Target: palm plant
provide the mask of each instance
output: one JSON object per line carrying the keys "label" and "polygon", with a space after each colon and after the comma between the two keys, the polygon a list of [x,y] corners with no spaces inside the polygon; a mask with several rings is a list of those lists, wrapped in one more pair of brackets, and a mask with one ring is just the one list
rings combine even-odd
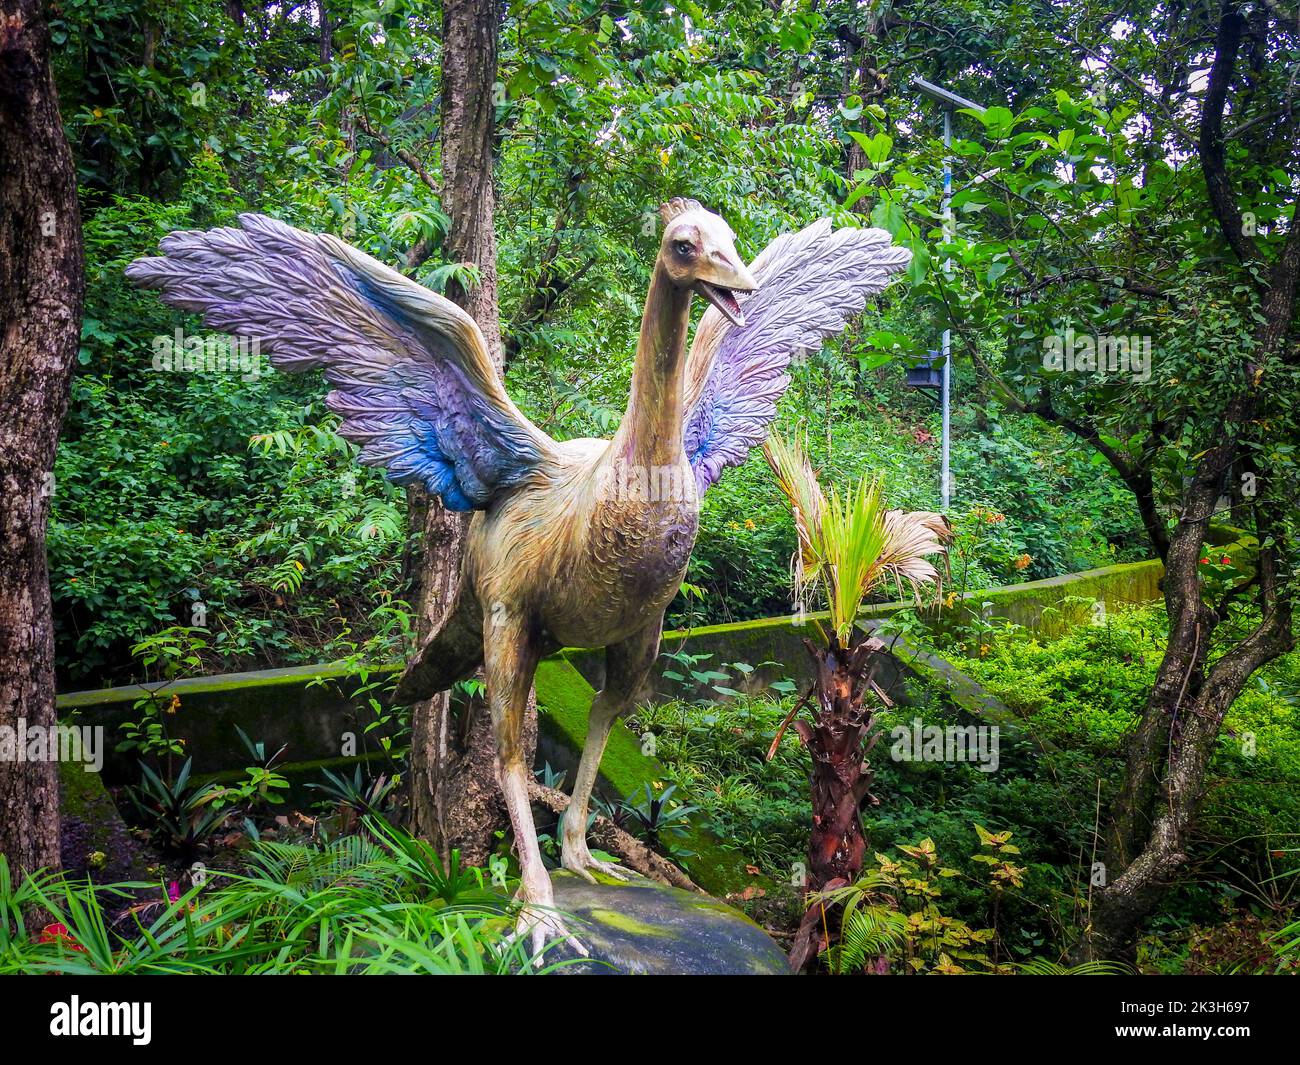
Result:
{"label": "palm plant", "polygon": [[187,759],[174,780],[168,782],[146,763],[140,762],[141,784],[128,786],[126,794],[149,828],[156,843],[180,855],[188,862],[197,856],[200,849],[214,833],[218,831],[234,813],[233,809],[223,806],[231,790],[214,783],[191,784],[192,759]]}
{"label": "palm plant", "polygon": [[[802,448],[773,435],[764,447],[765,456],[792,511],[799,545],[792,567],[795,594],[801,604],[820,592],[829,610],[830,630],[820,643],[804,640],[814,665],[812,686],[782,722],[768,755],[773,757],[786,727],[792,725],[812,756],[811,783],[813,820],[808,853],[807,890],[820,894],[854,882],[861,871],[866,844],[859,814],[864,803],[874,803],[867,755],[875,741],[873,709],[865,699],[869,688],[884,705],[891,705],[876,681],[884,644],[856,628],[862,605],[869,595],[891,585],[919,597],[923,588],[941,584],[940,572],[927,556],[944,555],[951,531],[946,518],[934,513],[887,511],[879,478],[866,478],[842,492],[823,490]],[[805,916],[791,950],[791,963],[800,968],[829,943],[819,908],[813,907]],[[810,719],[795,720],[805,706]]]}

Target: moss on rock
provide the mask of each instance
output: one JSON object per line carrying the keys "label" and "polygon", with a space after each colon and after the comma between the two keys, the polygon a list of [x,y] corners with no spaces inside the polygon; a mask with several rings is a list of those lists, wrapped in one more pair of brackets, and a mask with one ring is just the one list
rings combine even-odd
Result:
{"label": "moss on rock", "polygon": [[[790,974],[784,952],[766,933],[746,916],[718,901],[637,878],[628,883],[592,885],[571,873],[559,872],[552,875],[558,909],[571,916],[569,927],[592,953],[590,958],[558,969],[562,973],[592,973],[705,975]],[[561,950],[564,958],[572,960],[577,956]]]}

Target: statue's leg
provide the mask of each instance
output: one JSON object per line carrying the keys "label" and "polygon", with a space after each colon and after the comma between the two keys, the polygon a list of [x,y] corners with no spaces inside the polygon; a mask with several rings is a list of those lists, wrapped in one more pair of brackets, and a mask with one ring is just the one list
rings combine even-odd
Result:
{"label": "statue's leg", "polygon": [[547,942],[562,939],[584,956],[589,952],[570,933],[555,911],[553,889],[542,859],[528,795],[528,786],[531,770],[526,762],[522,738],[529,692],[539,658],[520,619],[509,617],[499,610],[492,613],[485,626],[485,682],[497,747],[501,785],[511,823],[521,871],[521,884],[518,897],[523,903],[514,935],[528,935],[533,953],[537,956]]}
{"label": "statue's leg", "polygon": [[619,866],[593,858],[587,845],[586,834],[590,796],[596,780],[600,761],[613,726],[619,716],[633,708],[635,700],[641,692],[658,652],[662,622],[660,617],[653,624],[621,643],[606,648],[606,685],[595,697],[590,711],[588,729],[570,802],[565,812],[562,842],[562,866],[594,882],[593,870],[621,879],[628,876]]}

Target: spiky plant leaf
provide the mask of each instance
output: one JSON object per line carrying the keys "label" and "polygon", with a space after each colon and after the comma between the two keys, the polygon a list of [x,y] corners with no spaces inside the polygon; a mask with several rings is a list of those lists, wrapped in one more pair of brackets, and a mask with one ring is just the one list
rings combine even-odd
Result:
{"label": "spiky plant leaf", "polygon": [[834,633],[841,644],[848,644],[864,599],[889,580],[918,598],[924,585],[940,585],[940,572],[927,556],[945,555],[952,530],[944,516],[930,512],[886,511],[880,478],[864,478],[844,492],[823,490],[802,447],[773,434],[763,451],[793,514],[800,547],[793,565],[795,593],[800,600],[819,586],[824,590]]}

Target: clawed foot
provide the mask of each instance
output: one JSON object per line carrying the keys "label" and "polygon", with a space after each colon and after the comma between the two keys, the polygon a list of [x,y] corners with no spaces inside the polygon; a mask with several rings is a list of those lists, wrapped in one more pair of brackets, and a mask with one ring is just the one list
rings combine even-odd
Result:
{"label": "clawed foot", "polygon": [[543,963],[543,952],[547,945],[558,941],[564,943],[583,957],[589,956],[589,951],[567,928],[560,916],[552,910],[533,906],[525,905],[518,917],[514,931],[507,938],[507,943],[525,937],[529,940],[534,966],[540,968]]}
{"label": "clawed foot", "polygon": [[628,881],[632,879],[632,873],[616,864],[595,859],[591,854],[584,840],[580,844],[565,840],[562,846],[562,867],[582,877],[589,882],[598,883],[594,873],[599,872],[618,881]]}

